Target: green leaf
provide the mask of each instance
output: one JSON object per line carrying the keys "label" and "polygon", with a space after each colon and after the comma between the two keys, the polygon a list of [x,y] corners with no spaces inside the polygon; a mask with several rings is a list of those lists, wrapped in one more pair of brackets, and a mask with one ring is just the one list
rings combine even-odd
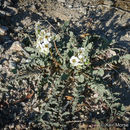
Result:
{"label": "green leaf", "polygon": [[70,32],[70,37],[73,37],[74,35],[74,34],[71,30]]}
{"label": "green leaf", "polygon": [[51,101],[50,104],[58,105],[57,101]]}
{"label": "green leaf", "polygon": [[30,47],[25,47],[25,50],[29,52],[34,52],[36,50],[34,48]]}
{"label": "green leaf", "polygon": [[55,37],[55,39],[58,43],[61,39],[61,38],[59,34],[58,33]]}
{"label": "green leaf", "polygon": [[130,60],[130,54],[127,54],[122,57],[122,58],[126,60]]}
{"label": "green leaf", "polygon": [[70,114],[70,112],[65,112],[61,115],[64,116],[66,116]]}
{"label": "green leaf", "polygon": [[56,127],[59,127],[60,125],[58,122],[56,123],[50,123]]}
{"label": "green leaf", "polygon": [[86,47],[88,50],[92,49],[92,43],[89,43]]}
{"label": "green leaf", "polygon": [[45,66],[44,61],[40,60],[39,63],[42,67]]}
{"label": "green leaf", "polygon": [[93,71],[93,75],[102,76],[104,75],[104,70],[102,69],[98,69],[100,70],[95,70]]}
{"label": "green leaf", "polygon": [[82,44],[83,44],[83,47],[87,47],[86,46],[88,42],[89,38],[88,36],[86,37],[85,38],[85,39]]}
{"label": "green leaf", "polygon": [[71,21],[65,21],[64,24],[65,27],[69,26],[70,22]]}
{"label": "green leaf", "polygon": [[78,52],[77,46],[76,48],[75,46],[72,50],[76,53]]}
{"label": "green leaf", "polygon": [[124,105],[122,103],[121,107],[121,111],[126,111],[126,109]]}
{"label": "green leaf", "polygon": [[36,55],[35,54],[31,54],[30,58],[32,58],[32,59],[36,57]]}
{"label": "green leaf", "polygon": [[111,108],[116,107],[118,107],[122,104],[118,103],[115,103],[111,105]]}
{"label": "green leaf", "polygon": [[85,82],[84,81],[84,77],[85,76],[82,75],[78,76],[78,81],[81,83]]}

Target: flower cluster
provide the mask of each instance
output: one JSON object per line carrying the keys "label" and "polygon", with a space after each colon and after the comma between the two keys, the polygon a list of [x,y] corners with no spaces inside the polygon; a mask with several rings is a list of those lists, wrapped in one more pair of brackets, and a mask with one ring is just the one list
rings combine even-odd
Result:
{"label": "flower cluster", "polygon": [[86,61],[85,50],[84,48],[79,48],[78,50],[78,54],[77,52],[76,56],[72,56],[70,59],[70,62],[72,66],[80,66],[84,65]]}
{"label": "flower cluster", "polygon": [[44,53],[46,56],[48,54],[51,47],[52,46],[50,42],[51,40],[51,34],[50,33],[45,31],[46,30],[39,30],[38,25],[36,27],[36,33],[37,39],[36,44],[36,48],[38,48],[40,52]]}

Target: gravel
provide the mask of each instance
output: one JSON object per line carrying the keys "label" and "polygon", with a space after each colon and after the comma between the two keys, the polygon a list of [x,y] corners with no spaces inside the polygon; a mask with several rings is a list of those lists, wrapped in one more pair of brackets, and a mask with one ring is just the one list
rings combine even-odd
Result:
{"label": "gravel", "polygon": [[[33,120],[36,115],[40,113],[40,108],[39,110],[41,104],[46,105],[42,100],[38,99],[37,93],[38,89],[35,84],[36,83],[30,84],[29,80],[25,78],[25,79],[21,80],[21,85],[18,84],[18,81],[15,81],[15,85],[11,85],[6,88],[5,85],[6,81],[10,81],[9,80],[16,75],[11,70],[16,68],[18,63],[27,62],[25,58],[29,55],[24,49],[25,44],[23,42],[25,39],[25,34],[32,31],[27,29],[38,20],[52,19],[51,23],[53,26],[55,20],[59,20],[62,24],[64,20],[71,20],[71,24],[77,26],[75,33],[78,35],[87,31],[90,33],[97,34],[104,36],[111,40],[112,38],[117,44],[127,48],[127,45],[130,40],[129,31],[128,21],[130,16],[130,14],[124,11],[111,9],[111,5],[112,5],[111,1],[105,0],[103,4],[108,6],[96,6],[92,2],[94,1],[86,0],[58,0],[59,3],[51,2],[46,4],[43,0],[43,3],[38,3],[37,0],[23,0],[22,4],[19,2],[16,4],[8,2],[10,1],[5,1],[4,3],[0,0],[0,7],[3,7],[0,10],[0,85],[2,86],[0,89],[3,93],[0,92],[0,129],[4,128],[5,129],[30,129],[32,124],[33,124]],[[32,93],[34,92],[33,96],[29,99],[26,99],[27,95]],[[6,18],[9,20],[3,23],[1,18]],[[11,12],[8,10],[12,10]]]}

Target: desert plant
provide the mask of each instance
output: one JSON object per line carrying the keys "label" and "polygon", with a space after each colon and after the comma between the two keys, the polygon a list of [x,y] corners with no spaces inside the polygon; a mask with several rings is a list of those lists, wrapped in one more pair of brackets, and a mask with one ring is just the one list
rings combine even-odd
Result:
{"label": "desert plant", "polygon": [[[83,115],[87,115],[86,119],[82,121],[87,122],[92,117],[88,114],[95,112],[99,112],[99,116],[101,114],[108,115],[105,120],[108,120],[115,116],[123,116],[124,112],[124,107],[117,103],[119,99],[115,98],[116,92],[114,95],[109,89],[109,84],[103,78],[108,65],[113,66],[118,63],[121,58],[114,52],[108,57],[107,52],[111,49],[112,45],[105,39],[100,37],[96,35],[86,35],[82,38],[77,38],[72,31],[69,30],[69,24],[65,23],[62,27],[61,32],[57,34],[48,32],[48,30],[41,26],[39,22],[35,25],[35,36],[36,40],[32,41],[31,45],[25,48],[29,55],[29,56],[25,63],[19,66],[23,72],[26,71],[34,73],[40,73],[39,77],[35,75],[33,80],[37,80],[38,91],[39,98],[46,84],[48,89],[49,93],[44,93],[44,97],[42,97],[45,103],[40,105],[40,113],[37,119],[41,122],[42,126],[47,129],[58,128],[66,128],[71,126],[70,123],[71,121],[75,122],[81,120],[80,116],[83,111]],[[97,105],[102,104],[102,106],[96,109],[91,106]],[[23,78],[27,78],[27,76],[21,77],[17,76],[17,80]],[[81,105],[87,110],[82,110],[82,107],[78,107]],[[31,75],[28,76],[31,77]]]}

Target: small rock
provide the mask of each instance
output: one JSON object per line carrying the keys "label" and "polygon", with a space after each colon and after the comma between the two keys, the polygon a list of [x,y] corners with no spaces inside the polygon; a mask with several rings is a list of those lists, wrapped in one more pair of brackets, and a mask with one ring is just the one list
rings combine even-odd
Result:
{"label": "small rock", "polygon": [[104,4],[110,6],[113,4],[112,0],[104,0]]}
{"label": "small rock", "polygon": [[28,59],[24,62],[29,63],[31,62],[31,59]]}
{"label": "small rock", "polygon": [[130,38],[130,32],[127,32],[125,36],[125,37]]}
{"label": "small rock", "polygon": [[116,52],[112,50],[108,50],[106,53],[107,58],[111,58],[111,57],[116,55]]}
{"label": "small rock", "polygon": [[16,22],[16,26],[19,26],[21,24],[18,22]]}
{"label": "small rock", "polygon": [[86,15],[87,13],[87,9],[82,7],[81,9],[80,7],[80,12]]}
{"label": "small rock", "polygon": [[9,39],[11,38],[8,36],[4,36],[4,40],[3,45],[5,49],[6,52],[7,48],[10,48],[11,44],[12,46],[13,41]]}
{"label": "small rock", "polygon": [[15,29],[13,29],[17,32],[18,32],[22,30],[23,30],[23,28],[19,26]]}
{"label": "small rock", "polygon": [[23,51],[22,45],[19,41],[15,41],[15,43],[14,41],[12,45],[9,49],[9,51],[15,52],[19,51]]}
{"label": "small rock", "polygon": [[67,5],[68,8],[72,8],[73,6],[69,4],[70,5]]}
{"label": "small rock", "polygon": [[81,119],[84,119],[84,115],[80,114],[82,115],[80,115]]}
{"label": "small rock", "polygon": [[23,102],[20,103],[22,107],[25,107],[27,105]]}
{"label": "small rock", "polygon": [[19,12],[18,11],[16,8],[9,6],[6,8],[6,11],[7,9],[10,14],[10,16],[15,15]]}
{"label": "small rock", "polygon": [[1,64],[2,62],[2,65],[8,66],[8,62],[7,59],[3,58],[5,59],[2,59]]}
{"label": "small rock", "polygon": [[2,71],[2,65],[0,63],[0,71]]}
{"label": "small rock", "polygon": [[12,60],[16,62],[20,62],[21,59],[18,57],[12,57]]}
{"label": "small rock", "polygon": [[0,46],[0,52],[1,54],[4,50],[4,48],[1,44]]}
{"label": "small rock", "polygon": [[39,108],[37,107],[32,109],[36,112],[39,112]]}
{"label": "small rock", "polygon": [[21,129],[21,126],[20,125],[16,125],[16,129],[19,130]]}
{"label": "small rock", "polygon": [[124,117],[124,119],[127,123],[130,119],[128,117]]}
{"label": "small rock", "polygon": [[6,1],[4,1],[4,8],[10,5],[10,2]]}
{"label": "small rock", "polygon": [[0,0],[0,8],[2,5],[2,0]]}
{"label": "small rock", "polygon": [[98,98],[99,94],[98,96],[98,93],[97,93],[93,95],[94,98]]}
{"label": "small rock", "polygon": [[7,16],[11,16],[11,14],[6,11],[0,10],[0,16],[2,17]]}
{"label": "small rock", "polygon": [[32,5],[30,8],[30,9],[33,13],[36,9],[35,5]]}
{"label": "small rock", "polygon": [[5,26],[1,26],[0,29],[0,35],[6,35],[8,30],[9,29]]}
{"label": "small rock", "polygon": [[9,125],[9,129],[13,129],[14,127],[14,123],[13,123]]}
{"label": "small rock", "polygon": [[56,1],[65,3],[67,1],[63,0],[58,0]]}
{"label": "small rock", "polygon": [[16,67],[16,63],[13,61],[9,61],[9,68],[11,69],[15,69]]}
{"label": "small rock", "polygon": [[32,24],[31,19],[30,17],[25,17],[25,19],[20,22],[25,26],[30,26]]}

